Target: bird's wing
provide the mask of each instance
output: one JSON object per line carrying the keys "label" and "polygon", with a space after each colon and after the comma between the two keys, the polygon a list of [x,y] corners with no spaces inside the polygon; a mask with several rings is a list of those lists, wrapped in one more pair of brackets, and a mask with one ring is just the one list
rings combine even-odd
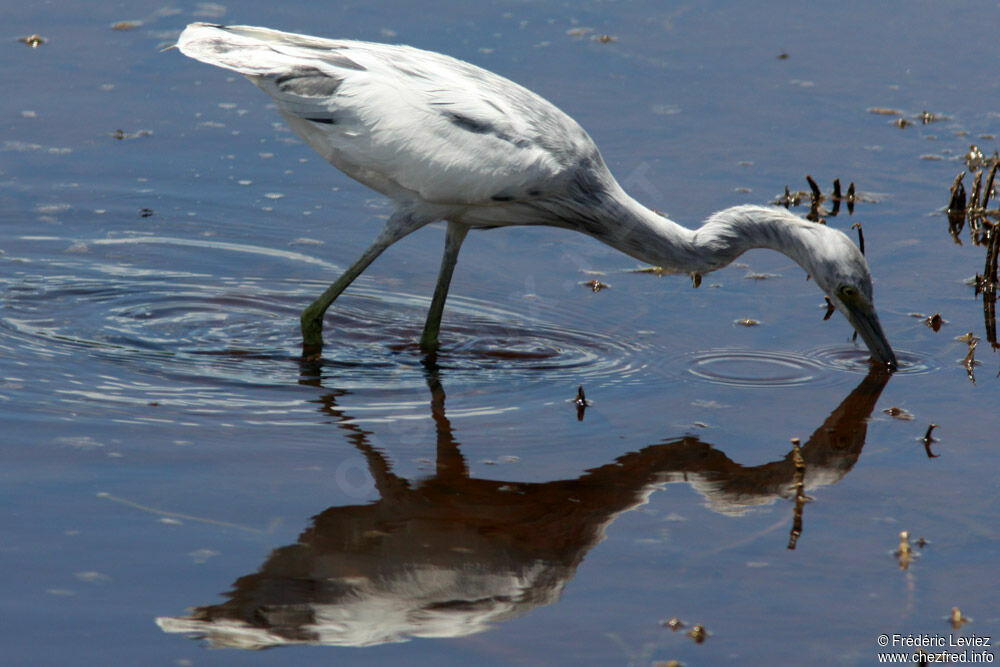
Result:
{"label": "bird's wing", "polygon": [[596,148],[583,128],[553,105],[524,88],[490,72],[449,57],[409,47],[309,37],[254,27],[193,24],[184,31],[177,44],[184,55],[246,75],[275,100],[292,127],[320,154],[354,178],[397,199],[418,198],[424,202],[443,205],[479,205],[545,196],[563,186],[568,173],[581,163],[601,160]]}

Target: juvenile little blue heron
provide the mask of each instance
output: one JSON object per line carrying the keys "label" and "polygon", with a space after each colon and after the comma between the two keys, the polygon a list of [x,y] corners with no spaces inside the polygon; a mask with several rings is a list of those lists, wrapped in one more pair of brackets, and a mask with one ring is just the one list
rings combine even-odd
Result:
{"label": "juvenile little blue heron", "polygon": [[538,95],[500,76],[451,57],[406,46],[318,38],[255,27],[192,23],[181,33],[177,46],[186,56],[243,74],[272,98],[290,127],[335,167],[394,201],[396,208],[371,246],[301,315],[304,352],[316,355],[322,348],[322,318],[330,305],[388,246],[433,221],[447,221],[445,246],[437,283],[421,339],[423,350],[436,351],[444,305],[460,247],[469,230],[514,225],[549,225],[583,232],[644,262],[673,271],[698,275],[724,267],[750,248],[768,248],[784,253],[804,268],[865,341],[875,361],[893,370],[897,363],[873,306],[871,278],[865,258],[842,232],[804,220],[782,208],[742,205],[716,212],[694,231],[676,224],[633,200],[611,175],[592,139],[574,120]]}

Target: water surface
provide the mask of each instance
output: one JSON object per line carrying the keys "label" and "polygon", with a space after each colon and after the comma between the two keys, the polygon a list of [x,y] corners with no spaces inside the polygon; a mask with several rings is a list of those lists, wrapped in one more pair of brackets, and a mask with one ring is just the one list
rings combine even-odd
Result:
{"label": "water surface", "polygon": [[[942,209],[971,142],[990,154],[999,147],[998,84],[989,64],[998,10],[988,3],[835,6],[623,3],[272,5],[104,3],[54,11],[11,5],[5,13],[8,93],[0,103],[0,413],[2,417],[3,643],[11,663],[350,664],[646,664],[675,659],[687,664],[872,664],[881,633],[997,634],[998,610],[997,358],[984,339],[970,378],[962,333],[986,337],[982,306],[965,280],[984,269],[984,249],[951,241]],[[299,360],[297,313],[367,246],[391,209],[385,200],[343,177],[294,138],[253,85],[161,49],[191,20],[251,23],[324,35],[407,43],[456,55],[513,78],[557,103],[589,129],[621,183],[643,202],[689,225],[724,205],[769,202],[812,175],[827,193],[834,178],[857,184],[860,202],[826,221],[846,231],[861,222],[883,324],[903,364],[892,378],[871,373],[843,318],[824,319],[822,296],[790,259],[754,251],[693,289],[687,277],[635,273],[636,262],[582,235],[541,228],[471,234],[463,249],[444,320],[443,351],[432,364],[416,349],[445,234],[438,224],[390,248],[329,312],[323,360]],[[904,570],[894,552],[905,529],[918,556]],[[893,125],[927,110],[948,118],[931,124]],[[956,632],[946,620],[955,606],[973,620]],[[920,319],[935,312],[948,322],[936,332]],[[697,623],[709,632],[701,644],[686,634]],[[581,385],[590,404],[581,412],[572,402]],[[35,49],[17,40],[33,33],[46,39]],[[596,277],[611,287],[596,293],[583,284]]]}

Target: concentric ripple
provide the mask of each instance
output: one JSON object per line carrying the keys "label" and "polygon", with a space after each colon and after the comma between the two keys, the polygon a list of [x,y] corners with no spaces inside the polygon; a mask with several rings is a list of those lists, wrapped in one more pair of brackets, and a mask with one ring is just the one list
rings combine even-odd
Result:
{"label": "concentric ripple", "polygon": [[[253,246],[151,237],[92,242],[90,252],[33,260],[30,271],[1,281],[0,347],[50,358],[83,352],[124,364],[141,374],[127,400],[151,400],[166,386],[186,387],[175,398],[208,407],[217,399],[208,388],[262,385],[274,387],[294,386],[301,380],[299,310],[327,286],[320,282],[219,276],[191,271],[148,268],[148,264],[163,264],[163,254],[182,253],[187,267],[233,266],[220,262],[220,255],[231,253],[254,254]],[[438,366],[447,372],[449,384],[491,381],[498,374],[507,382],[600,379],[609,383],[629,382],[661,353],[644,343],[571,328],[516,311],[516,307],[452,295],[445,313]],[[326,342],[320,367],[324,384],[345,390],[426,387],[425,357],[417,345],[430,298],[373,288],[364,276],[329,311],[324,328]],[[302,256],[263,248],[252,264],[260,273],[282,274],[282,261],[301,263]],[[127,258],[155,258],[138,269],[135,263],[114,261],[127,243]],[[130,389],[117,378],[104,389],[125,399]],[[565,313],[546,311],[545,316],[560,321]]]}
{"label": "concentric ripple", "polygon": [[805,384],[820,379],[824,372],[823,366],[815,360],[805,356],[791,353],[775,352],[766,353],[742,350],[712,350],[694,354],[687,360],[686,371],[698,378],[716,383],[740,386],[775,387]]}
{"label": "concentric ripple", "polygon": [[[787,352],[764,352],[739,349],[720,349],[697,352],[685,358],[681,365],[687,374],[709,382],[737,386],[760,387],[778,387],[799,385],[826,381],[841,372],[866,374],[871,370],[868,351],[862,348],[831,346],[818,348],[802,354]],[[898,354],[900,367],[897,373],[902,374],[927,372],[928,368],[924,362],[912,354]]]}

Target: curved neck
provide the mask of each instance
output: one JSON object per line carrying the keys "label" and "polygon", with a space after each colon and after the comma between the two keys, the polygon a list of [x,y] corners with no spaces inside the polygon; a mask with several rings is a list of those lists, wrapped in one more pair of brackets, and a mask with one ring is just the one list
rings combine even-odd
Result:
{"label": "curved neck", "polygon": [[729,264],[746,251],[755,248],[767,248],[781,252],[795,261],[809,272],[811,256],[807,248],[824,227],[804,220],[782,208],[747,205],[736,206],[714,213],[697,229],[686,228],[638,203],[623,191],[619,191],[605,202],[604,214],[615,221],[611,235],[601,240],[642,261],[674,272],[699,274],[717,270]]}

